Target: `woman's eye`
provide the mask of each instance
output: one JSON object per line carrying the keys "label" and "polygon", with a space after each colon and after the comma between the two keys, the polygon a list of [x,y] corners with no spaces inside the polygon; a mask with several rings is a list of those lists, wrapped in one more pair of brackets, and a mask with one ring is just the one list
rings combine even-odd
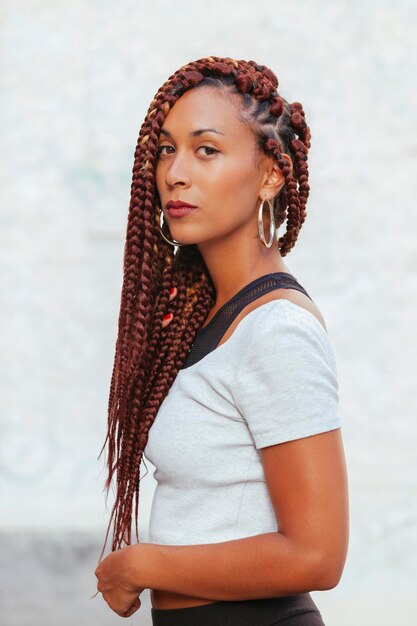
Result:
{"label": "woman's eye", "polygon": [[[210,156],[214,154],[219,152],[218,150],[210,146],[201,146],[196,150],[202,150],[200,149],[206,150],[205,156]],[[164,149],[173,150],[175,149],[173,147],[168,145],[163,145],[165,146],[159,146],[157,149],[157,156],[169,154],[173,154],[168,152],[163,152]]]}
{"label": "woman's eye", "polygon": [[201,146],[197,149],[199,150],[202,149],[211,151],[208,155],[206,152],[206,156],[208,156],[215,153],[219,152],[218,150],[213,148],[214,147],[208,146]]}
{"label": "woman's eye", "polygon": [[158,155],[162,154],[162,150],[165,148],[172,148],[172,146],[159,146],[157,149],[157,155]]}

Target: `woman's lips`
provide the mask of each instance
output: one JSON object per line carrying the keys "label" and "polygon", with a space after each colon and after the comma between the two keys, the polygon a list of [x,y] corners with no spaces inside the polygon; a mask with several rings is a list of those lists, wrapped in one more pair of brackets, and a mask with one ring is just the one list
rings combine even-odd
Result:
{"label": "woman's lips", "polygon": [[167,211],[170,217],[183,217],[195,210],[195,207],[180,206],[178,207],[170,207]]}

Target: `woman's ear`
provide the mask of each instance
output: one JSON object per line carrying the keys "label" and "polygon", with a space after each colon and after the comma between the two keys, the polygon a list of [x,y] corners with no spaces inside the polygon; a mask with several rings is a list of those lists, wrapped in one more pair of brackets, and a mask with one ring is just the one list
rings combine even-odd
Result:
{"label": "woman's ear", "polygon": [[[267,197],[271,199],[276,196],[285,184],[285,178],[276,160],[271,157],[269,157],[259,193],[259,197]],[[290,156],[285,153],[282,153],[283,158],[287,161],[291,169],[291,173],[293,170],[293,165]]]}

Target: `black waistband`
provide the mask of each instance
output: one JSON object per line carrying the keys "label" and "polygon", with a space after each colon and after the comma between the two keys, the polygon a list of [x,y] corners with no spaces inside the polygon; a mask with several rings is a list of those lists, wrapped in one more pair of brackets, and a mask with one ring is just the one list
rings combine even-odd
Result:
{"label": "black waistband", "polygon": [[296,595],[262,599],[230,601],[219,601],[187,608],[167,609],[159,609],[151,608],[152,626],[193,626],[197,625],[218,626],[227,624],[231,626],[265,626],[278,623],[302,624],[306,626],[310,624],[325,626],[320,612],[309,592]]}

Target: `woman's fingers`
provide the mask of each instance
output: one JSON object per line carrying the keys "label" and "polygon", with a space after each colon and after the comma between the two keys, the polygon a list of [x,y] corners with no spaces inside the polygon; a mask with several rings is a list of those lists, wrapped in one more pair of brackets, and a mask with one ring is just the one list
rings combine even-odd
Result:
{"label": "woman's fingers", "polygon": [[134,602],[132,606],[125,612],[124,617],[129,617],[135,613],[141,606],[141,602],[139,598],[137,598]]}

